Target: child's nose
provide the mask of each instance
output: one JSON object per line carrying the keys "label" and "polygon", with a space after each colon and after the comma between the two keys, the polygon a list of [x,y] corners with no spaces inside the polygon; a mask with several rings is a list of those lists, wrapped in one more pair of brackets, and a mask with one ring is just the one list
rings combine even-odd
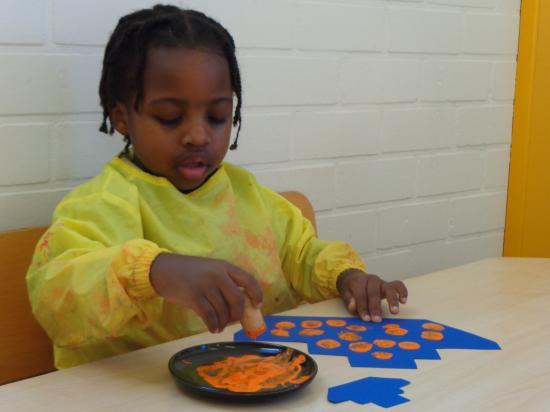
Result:
{"label": "child's nose", "polygon": [[184,132],[182,142],[184,145],[189,144],[197,146],[202,146],[207,144],[211,142],[211,137],[207,129],[204,124],[199,123],[194,124],[188,129]]}

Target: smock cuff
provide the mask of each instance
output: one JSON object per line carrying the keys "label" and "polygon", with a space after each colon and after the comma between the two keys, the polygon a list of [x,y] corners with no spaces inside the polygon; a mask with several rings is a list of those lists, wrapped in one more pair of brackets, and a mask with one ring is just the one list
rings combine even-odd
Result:
{"label": "smock cuff", "polygon": [[131,284],[131,290],[128,294],[137,299],[148,299],[157,296],[157,294],[150,281],[150,271],[152,263],[160,253],[168,252],[167,250],[159,248],[147,248],[137,257],[134,263],[134,269]]}

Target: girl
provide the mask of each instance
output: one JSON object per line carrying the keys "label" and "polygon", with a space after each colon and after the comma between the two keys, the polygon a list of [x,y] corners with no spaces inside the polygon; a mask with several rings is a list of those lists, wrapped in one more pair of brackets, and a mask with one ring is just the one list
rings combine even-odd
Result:
{"label": "girl", "polygon": [[[349,310],[365,320],[381,321],[381,299],[387,298],[391,313],[397,313],[399,302],[405,303],[407,292],[401,281],[388,283],[363,272],[363,262],[347,243],[316,240],[312,226],[286,199],[258,184],[252,175],[241,168],[222,162],[228,149],[232,126],[241,126],[241,80],[232,37],[219,23],[199,12],[160,5],[121,17],[106,47],[99,93],[104,115],[101,131],[122,133],[127,144],[124,152],[110,161],[98,176],[71,192],[55,209],[52,224],[37,246],[26,280],[34,313],[53,341],[56,366],[62,368],[205,331],[220,332],[229,323],[242,319],[245,295],[266,314],[293,308],[302,300],[314,302],[340,294]],[[237,148],[238,131],[231,149]]]}

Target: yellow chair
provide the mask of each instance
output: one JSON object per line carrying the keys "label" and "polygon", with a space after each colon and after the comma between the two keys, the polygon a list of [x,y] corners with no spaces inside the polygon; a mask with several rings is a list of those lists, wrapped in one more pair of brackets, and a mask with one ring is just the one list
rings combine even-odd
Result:
{"label": "yellow chair", "polygon": [[[46,227],[33,228],[0,233],[0,300],[5,308],[0,314],[0,385],[6,383],[46,373],[55,370],[53,360],[53,351],[51,342],[33,316],[28,298],[25,280],[25,275],[35,246]],[[314,211],[310,202],[304,195],[298,192],[281,192],[283,196],[302,210],[303,215],[310,220],[316,226]]]}

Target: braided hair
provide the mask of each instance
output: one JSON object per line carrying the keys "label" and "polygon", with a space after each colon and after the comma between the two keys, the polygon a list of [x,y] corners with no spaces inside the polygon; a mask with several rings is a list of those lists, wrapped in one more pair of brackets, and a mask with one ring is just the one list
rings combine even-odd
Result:
{"label": "braided hair", "polygon": [[[126,102],[135,93],[133,107],[137,112],[143,98],[144,80],[147,52],[152,47],[173,47],[206,48],[214,52],[222,54],[227,60],[230,72],[232,90],[236,96],[237,102],[232,123],[238,127],[235,140],[229,150],[236,150],[241,124],[242,87],[239,68],[235,52],[235,44],[231,35],[220,23],[200,12],[169,5],[156,5],[149,9],[143,9],[124,16],[120,19],[106,46],[103,62],[102,74],[99,88],[100,102],[103,109],[103,120],[99,130],[104,133],[113,134],[114,130],[109,114],[118,102]],[[126,152],[130,144],[128,136],[125,136]]]}

